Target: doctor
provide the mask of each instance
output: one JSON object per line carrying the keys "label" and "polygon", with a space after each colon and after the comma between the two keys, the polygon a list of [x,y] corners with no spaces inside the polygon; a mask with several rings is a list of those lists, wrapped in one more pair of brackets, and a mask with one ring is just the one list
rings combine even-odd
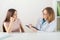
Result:
{"label": "doctor", "polygon": [[40,31],[47,32],[54,32],[56,28],[56,24],[54,11],[53,10],[51,7],[45,7],[47,8],[43,9],[42,13],[43,11],[43,18],[38,20],[36,27],[32,27],[34,26],[31,24],[28,25],[30,29],[34,32],[39,32],[37,31],[42,32]]}

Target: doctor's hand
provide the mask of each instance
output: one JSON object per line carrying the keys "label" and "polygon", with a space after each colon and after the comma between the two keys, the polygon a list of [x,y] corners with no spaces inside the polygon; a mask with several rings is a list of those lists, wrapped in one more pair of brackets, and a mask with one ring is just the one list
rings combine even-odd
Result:
{"label": "doctor's hand", "polygon": [[30,27],[28,28],[32,28],[33,25],[31,24],[27,25]]}

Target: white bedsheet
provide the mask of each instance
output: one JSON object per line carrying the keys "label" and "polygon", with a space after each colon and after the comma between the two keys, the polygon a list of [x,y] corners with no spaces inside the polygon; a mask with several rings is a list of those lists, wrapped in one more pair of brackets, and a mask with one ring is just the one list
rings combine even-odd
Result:
{"label": "white bedsheet", "polygon": [[50,33],[52,32],[48,33],[50,32],[46,33],[48,32],[41,32],[39,33],[8,33],[10,34],[6,33],[0,33],[0,40],[60,40],[60,32],[56,32]]}

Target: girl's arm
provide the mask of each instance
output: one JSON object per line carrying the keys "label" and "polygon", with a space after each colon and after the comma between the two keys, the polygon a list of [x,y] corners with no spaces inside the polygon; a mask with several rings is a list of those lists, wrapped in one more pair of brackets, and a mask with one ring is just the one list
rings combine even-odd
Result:
{"label": "girl's arm", "polygon": [[20,29],[19,27],[20,31],[21,32],[25,32],[24,28],[23,27],[21,23],[20,25]]}
{"label": "girl's arm", "polygon": [[4,23],[4,27],[5,27],[7,33],[11,32],[12,24],[14,23],[10,22],[9,26],[7,23]]}
{"label": "girl's arm", "polygon": [[12,31],[12,26],[14,19],[15,18],[11,17],[10,20],[9,26],[8,23],[4,23],[4,26],[6,30],[7,33],[8,31],[8,33]]}

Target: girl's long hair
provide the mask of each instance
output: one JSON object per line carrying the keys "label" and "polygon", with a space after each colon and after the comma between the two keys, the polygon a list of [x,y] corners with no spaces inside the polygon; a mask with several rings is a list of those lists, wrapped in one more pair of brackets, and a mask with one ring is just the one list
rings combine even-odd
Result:
{"label": "girl's long hair", "polygon": [[[4,21],[5,22],[10,22],[10,17],[14,17],[13,16],[16,10],[14,9],[9,9],[7,13],[7,15]],[[6,30],[4,26],[4,23],[3,25],[3,32],[6,32]],[[24,28],[23,30],[22,25],[21,26],[21,31],[24,32]]]}
{"label": "girl's long hair", "polygon": [[[7,15],[4,21],[5,22],[10,22],[10,17],[13,17],[14,13],[16,10],[14,9],[9,9],[7,13]],[[3,23],[3,32],[7,32],[6,31]]]}

